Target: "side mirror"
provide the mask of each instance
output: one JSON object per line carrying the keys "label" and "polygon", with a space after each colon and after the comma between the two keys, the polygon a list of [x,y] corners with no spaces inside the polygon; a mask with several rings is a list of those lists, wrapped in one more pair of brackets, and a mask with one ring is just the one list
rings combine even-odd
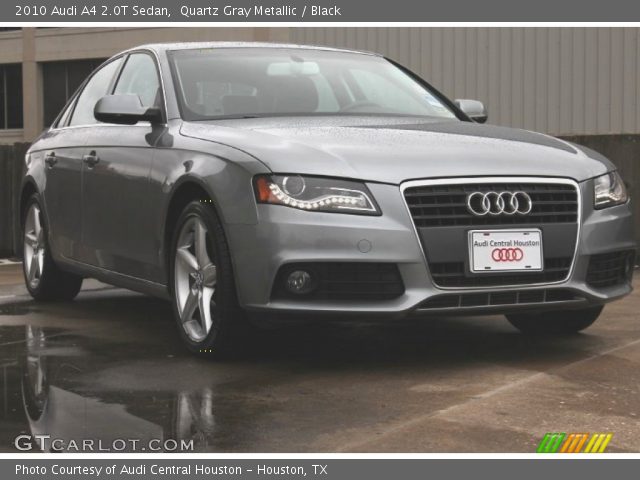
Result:
{"label": "side mirror", "polygon": [[96,104],[94,110],[94,116],[99,122],[129,125],[134,125],[141,121],[147,121],[153,123],[158,123],[162,122],[162,113],[159,107],[144,107],[138,95],[132,94],[120,94],[118,95],[108,95],[101,98]]}
{"label": "side mirror", "polygon": [[483,103],[479,101],[475,100],[467,99],[456,99],[454,102],[458,108],[464,112],[467,116],[477,123],[485,123],[488,118],[488,114],[486,109]]}

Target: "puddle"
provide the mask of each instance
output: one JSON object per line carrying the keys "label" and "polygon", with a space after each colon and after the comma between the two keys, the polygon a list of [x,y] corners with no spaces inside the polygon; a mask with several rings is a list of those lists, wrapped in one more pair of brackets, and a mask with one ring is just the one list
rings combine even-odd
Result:
{"label": "puddle", "polygon": [[29,308],[19,305],[0,305],[0,316],[14,316],[25,315],[31,312]]}
{"label": "puddle", "polygon": [[[25,327],[3,327],[1,332],[13,342],[4,345],[0,361],[0,394],[0,451],[18,452],[16,441],[21,442],[19,446],[30,451],[106,452],[163,451],[181,452],[218,451],[220,431],[228,430],[217,417],[222,414],[233,425],[241,411],[242,402],[230,403],[220,393],[220,388],[200,381],[189,387],[189,382],[172,383],[168,370],[191,370],[197,362],[189,356],[165,358],[140,364],[137,355],[129,356],[117,345],[81,336],[76,332],[29,325]],[[143,386],[146,368],[154,381]],[[105,376],[116,384],[110,385],[103,382]],[[221,436],[229,438],[229,431]],[[28,436],[16,440],[21,435]]]}
{"label": "puddle", "polygon": [[[554,369],[612,347],[638,333],[635,311],[610,317],[594,334],[550,341],[520,337],[503,320],[493,317],[466,320],[454,318],[421,320],[374,324],[339,322],[256,332],[247,338],[240,358],[222,361],[193,357],[181,346],[171,312],[164,301],[112,289],[79,297],[77,301],[50,307],[27,303],[0,306],[0,315],[6,315],[4,325],[0,322],[0,452],[18,452],[13,440],[20,435],[45,435],[62,440],[57,449],[71,451],[82,440],[100,441],[105,448],[122,438],[138,439],[138,445],[125,444],[122,451],[152,451],[145,445],[153,439],[172,439],[198,452],[262,452],[332,451],[343,432],[360,432],[367,438],[372,429],[407,416],[446,409],[462,398],[468,398],[512,380],[512,373]],[[27,325],[33,312],[39,312],[35,325]],[[57,450],[51,445],[44,445],[46,451]],[[27,315],[11,321],[10,315]]]}

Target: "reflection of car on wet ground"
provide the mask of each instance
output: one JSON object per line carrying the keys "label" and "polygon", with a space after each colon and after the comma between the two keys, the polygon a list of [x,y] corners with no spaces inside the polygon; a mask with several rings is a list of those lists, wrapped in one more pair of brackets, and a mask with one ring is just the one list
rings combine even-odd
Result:
{"label": "reflection of car on wet ground", "polygon": [[[242,358],[213,362],[189,356],[174,339],[175,325],[165,302],[123,290],[109,289],[84,290],[75,303],[40,304],[21,297],[0,300],[0,367],[0,415],[0,451],[17,452],[12,442],[19,435],[32,432],[25,410],[19,364],[31,353],[31,379],[73,394],[76,403],[52,402],[44,415],[51,419],[62,415],[51,410],[61,408],[82,412],[78,396],[90,401],[86,417],[75,415],[75,428],[49,421],[53,434],[72,439],[84,421],[87,438],[101,437],[93,428],[103,423],[93,415],[106,415],[115,424],[122,420],[154,435],[157,427],[163,430],[163,438],[194,439],[195,449],[212,452],[534,452],[544,433],[560,424],[577,431],[615,431],[610,451],[640,452],[637,416],[640,406],[636,385],[640,382],[640,325],[637,320],[640,297],[638,292],[606,308],[602,320],[582,336],[553,339],[523,336],[497,317],[409,319],[396,322],[346,321],[317,323],[255,334]],[[27,339],[44,334],[42,346],[26,350]],[[25,337],[26,325],[45,328]],[[111,439],[112,424],[103,435]],[[144,420],[137,423],[127,415]]]}
{"label": "reflection of car on wet ground", "polygon": [[56,337],[48,338],[40,327],[27,326],[21,388],[25,411],[30,428],[29,437],[17,441],[20,449],[41,449],[47,451],[90,452],[121,451],[195,451],[206,450],[214,433],[212,393],[210,388],[186,392],[155,392],[157,405],[146,414],[137,412],[134,405],[121,404],[115,394],[113,398],[103,393],[98,397],[74,384],[69,378],[81,376],[86,368],[87,357],[69,342]]}
{"label": "reflection of car on wet ground", "polygon": [[261,314],[329,314],[404,315],[502,313],[523,332],[570,333],[585,329],[597,319],[605,303],[629,294],[635,250],[632,215],[624,183],[612,164],[596,152],[540,134],[486,125],[485,107],[473,100],[451,101],[412,73],[379,55],[326,48],[247,44],[146,45],[114,56],[89,77],[53,124],[32,146],[26,157],[26,171],[21,199],[26,285],[36,299],[71,299],[78,293],[83,277],[94,277],[116,285],[171,299],[182,340],[195,353],[232,349],[246,311],[259,323]]}

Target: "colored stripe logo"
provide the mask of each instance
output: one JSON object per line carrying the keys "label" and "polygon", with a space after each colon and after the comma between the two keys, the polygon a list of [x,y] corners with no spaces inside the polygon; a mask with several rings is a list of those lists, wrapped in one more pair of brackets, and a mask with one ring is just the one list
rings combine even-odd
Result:
{"label": "colored stripe logo", "polygon": [[613,433],[596,433],[592,434],[586,433],[546,433],[535,452],[540,453],[604,453],[613,436]]}

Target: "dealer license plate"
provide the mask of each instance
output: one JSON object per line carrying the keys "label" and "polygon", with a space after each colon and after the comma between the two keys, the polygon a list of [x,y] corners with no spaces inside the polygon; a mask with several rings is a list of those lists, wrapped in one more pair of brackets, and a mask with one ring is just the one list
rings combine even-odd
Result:
{"label": "dealer license plate", "polygon": [[470,231],[468,239],[469,244],[470,266],[472,272],[519,271],[541,271],[543,267],[542,235],[540,229],[528,229],[524,230],[478,230]]}

